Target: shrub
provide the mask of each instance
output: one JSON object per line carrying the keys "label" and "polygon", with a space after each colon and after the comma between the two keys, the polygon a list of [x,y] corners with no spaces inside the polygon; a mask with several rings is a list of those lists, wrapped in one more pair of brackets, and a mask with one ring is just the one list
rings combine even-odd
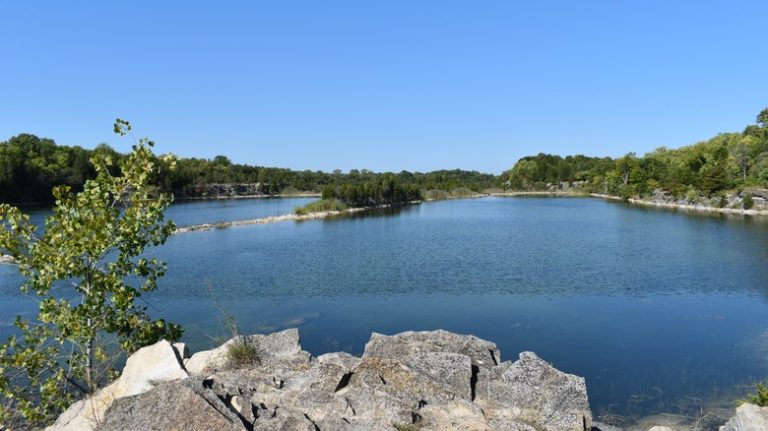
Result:
{"label": "shrub", "polygon": [[244,367],[261,363],[260,362],[259,354],[255,345],[249,341],[247,337],[239,336],[228,346],[227,353],[227,358],[231,366],[240,367]]}
{"label": "shrub", "polygon": [[700,194],[697,190],[693,189],[689,189],[686,193],[685,197],[688,202],[692,204],[697,202],[698,198],[699,198]]}
{"label": "shrub", "polygon": [[768,386],[765,382],[761,382],[756,384],[756,393],[747,395],[747,401],[758,406],[763,407],[768,406]]}
{"label": "shrub", "polygon": [[743,208],[746,210],[751,209],[754,205],[754,201],[751,194],[747,193],[746,193],[743,198],[742,205],[743,203]]}

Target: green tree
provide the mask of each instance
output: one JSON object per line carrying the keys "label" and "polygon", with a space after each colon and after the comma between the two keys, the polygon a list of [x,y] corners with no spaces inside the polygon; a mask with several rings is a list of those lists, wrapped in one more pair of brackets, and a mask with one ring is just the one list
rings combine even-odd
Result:
{"label": "green tree", "polygon": [[629,153],[624,156],[616,161],[616,163],[622,183],[622,185],[627,186],[631,178],[631,174],[633,170],[637,167],[639,163],[635,154],[636,153]]}
{"label": "green tree", "polygon": [[728,185],[728,176],[726,170],[721,162],[707,162],[701,169],[699,173],[699,179],[698,184],[700,189],[710,195],[717,192],[725,189]]}
{"label": "green tree", "polygon": [[764,108],[758,115],[756,120],[756,124],[763,129],[768,129],[768,108]]}
{"label": "green tree", "polygon": [[751,148],[754,144],[755,139],[751,136],[741,136],[731,148],[731,154],[742,175],[742,181],[746,180],[751,161],[750,156],[751,152]]}
{"label": "green tree", "polygon": [[[108,357],[118,349],[128,353],[162,338],[173,340],[180,338],[181,327],[149,317],[145,307],[135,304],[142,293],[154,291],[167,268],[163,262],[142,257],[146,247],[162,245],[174,229],[174,223],[164,220],[164,211],[172,200],[170,195],[150,196],[149,180],[157,168],[151,149],[153,142],[141,138],[120,166],[121,175],[110,174],[114,161],[106,151],[104,157],[93,157],[97,177],[86,182],[81,192],[73,194],[68,186],[57,187],[54,191],[56,202],[52,215],[46,219],[44,232],[38,236],[37,229],[19,209],[6,204],[0,205],[0,251],[12,256],[25,280],[21,289],[39,297],[39,313],[33,321],[16,319],[17,333],[0,346],[0,424],[12,419],[23,420],[29,426],[45,425],[75,398],[91,393],[113,375]],[[114,131],[122,136],[130,132],[130,123],[117,119]]]}
{"label": "green tree", "polygon": [[223,155],[218,155],[213,159],[212,163],[216,165],[225,166],[229,166],[232,164],[229,158]]}

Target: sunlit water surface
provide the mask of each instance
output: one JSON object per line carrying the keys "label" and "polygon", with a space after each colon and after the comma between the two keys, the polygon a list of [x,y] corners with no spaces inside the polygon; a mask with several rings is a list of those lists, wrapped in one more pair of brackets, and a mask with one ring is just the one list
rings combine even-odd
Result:
{"label": "sunlit water surface", "polygon": [[[290,222],[178,234],[152,253],[167,261],[170,268],[158,291],[148,296],[153,312],[186,326],[185,337],[193,351],[215,345],[228,330],[215,303],[234,317],[241,332],[267,332],[289,327],[299,327],[304,348],[315,354],[338,350],[359,354],[371,332],[394,333],[407,330],[445,329],[489,339],[500,347],[503,359],[515,359],[519,351],[532,350],[560,369],[586,377],[592,409],[598,415],[640,416],[660,411],[691,414],[698,408],[740,395],[746,384],[768,376],[768,222],[751,219],[688,215],[590,199],[562,198],[488,198],[427,203],[359,216],[298,223]],[[194,201],[175,205],[167,212],[180,225],[237,220],[287,213],[308,199]],[[7,333],[16,314],[34,315],[34,302],[18,293],[19,278],[12,267],[3,265],[0,269],[0,332]]]}

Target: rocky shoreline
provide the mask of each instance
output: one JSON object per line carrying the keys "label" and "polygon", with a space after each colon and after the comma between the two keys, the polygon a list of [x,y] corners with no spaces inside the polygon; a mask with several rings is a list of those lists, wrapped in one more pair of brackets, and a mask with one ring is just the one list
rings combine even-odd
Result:
{"label": "rocky shoreline", "polygon": [[725,206],[720,207],[719,197],[711,198],[697,196],[691,199],[685,197],[676,199],[667,192],[655,190],[650,198],[625,198],[608,194],[590,193],[572,189],[567,190],[535,191],[522,191],[490,193],[491,196],[504,197],[587,197],[626,202],[633,205],[701,213],[761,216],[768,216],[768,190],[754,190],[749,193],[754,202],[754,208],[743,209],[745,193],[733,193],[725,196]]}
{"label": "rocky shoreline", "polygon": [[[177,199],[182,200],[211,199],[228,199],[261,198],[279,197],[283,195],[276,193],[270,193],[270,188],[269,184],[257,183],[204,183],[191,185],[179,190],[174,190],[174,194]],[[319,194],[305,191],[297,191],[295,195],[288,194],[288,196],[319,196]]]}
{"label": "rocky shoreline", "polygon": [[[581,377],[561,372],[531,352],[522,352],[516,361],[503,361],[495,344],[470,335],[461,335],[445,331],[407,332],[390,336],[373,333],[360,358],[341,352],[313,356],[302,349],[297,328],[276,333],[236,337],[217,348],[189,355],[184,344],[161,341],[138,351],[129,357],[121,377],[89,398],[73,404],[47,431],[237,430],[260,431],[294,430],[319,431],[428,431],[449,430],[504,431],[622,431],[616,427],[594,421],[588,402],[585,380]],[[766,430],[768,426],[768,409],[744,404],[720,431]],[[661,424],[652,426],[649,431],[674,431],[671,427]],[[251,353],[245,357],[233,355],[244,347]]]}
{"label": "rocky shoreline", "polygon": [[[175,234],[226,228],[230,227],[267,224],[289,221],[301,222],[304,221],[322,219],[336,216],[352,214],[377,209],[391,208],[391,204],[367,207],[353,207],[338,211],[323,211],[313,212],[306,214],[287,214],[276,216],[271,216],[254,219],[215,223],[210,223],[188,226],[177,228],[174,232]],[[414,201],[410,202],[406,202],[396,205],[411,205],[420,203],[422,201]]]}
{"label": "rocky shoreline", "polygon": [[287,214],[276,216],[271,216],[254,219],[215,223],[209,223],[182,227],[175,230],[174,233],[184,233],[217,229],[239,226],[257,225],[282,222],[287,221],[303,221],[326,218],[346,214],[352,214],[368,210],[370,208],[348,208],[342,211],[329,211],[315,212],[303,215],[291,214]]}

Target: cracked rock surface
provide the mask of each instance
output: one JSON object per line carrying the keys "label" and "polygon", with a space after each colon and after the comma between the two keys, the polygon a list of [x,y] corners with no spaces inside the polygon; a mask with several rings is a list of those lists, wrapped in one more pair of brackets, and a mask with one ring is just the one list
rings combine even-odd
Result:
{"label": "cracked rock surface", "polygon": [[[298,330],[292,329],[272,334],[242,337],[209,351],[196,353],[190,360],[175,350],[180,366],[188,375],[180,374],[178,379],[155,382],[142,393],[116,398],[91,429],[106,431],[129,430],[286,430],[331,431],[405,430],[584,431],[593,428],[584,379],[557,370],[531,352],[523,352],[516,362],[503,362],[495,344],[475,337],[442,331],[410,332],[389,336],[373,333],[361,358],[344,353],[332,353],[314,357],[301,349]],[[236,343],[248,342],[256,357],[247,365],[234,365],[228,359],[228,349]]]}

